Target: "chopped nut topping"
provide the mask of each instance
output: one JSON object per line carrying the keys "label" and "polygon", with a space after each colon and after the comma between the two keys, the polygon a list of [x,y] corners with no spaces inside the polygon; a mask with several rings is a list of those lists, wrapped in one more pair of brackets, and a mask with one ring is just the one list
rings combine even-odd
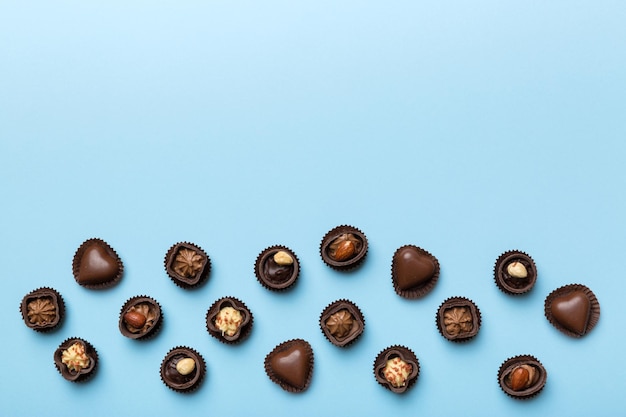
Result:
{"label": "chopped nut topping", "polygon": [[90,362],[89,358],[85,352],[85,347],[82,343],[76,342],[67,349],[62,352],[62,363],[66,365],[69,371],[79,372],[83,369],[89,366]]}
{"label": "chopped nut topping", "polygon": [[220,310],[215,319],[215,324],[218,329],[222,331],[222,335],[233,336],[238,330],[242,323],[243,319],[241,312],[229,306],[230,307],[225,307]]}
{"label": "chopped nut topping", "polygon": [[397,388],[405,385],[408,378],[412,371],[412,366],[403,360],[398,357],[395,358],[388,360],[384,369],[383,368],[383,372],[385,379],[395,387]]}
{"label": "chopped nut topping", "polygon": [[192,250],[186,249],[181,249],[176,256],[175,261],[173,267],[174,271],[180,275],[187,278],[195,277],[198,272],[202,269],[204,260],[203,256]]}
{"label": "chopped nut topping", "polygon": [[57,312],[55,307],[51,299],[47,297],[42,298],[38,298],[28,303],[28,311],[27,315],[30,323],[38,325],[45,325],[52,322],[56,318]]}
{"label": "chopped nut topping", "polygon": [[336,313],[332,314],[327,320],[325,324],[332,335],[338,338],[341,338],[349,334],[352,329],[353,325],[353,317],[348,310],[342,309]]}
{"label": "chopped nut topping", "polygon": [[444,311],[444,322],[445,330],[449,335],[454,336],[465,333],[471,332],[473,328],[473,320],[469,308],[465,307],[455,307]]}

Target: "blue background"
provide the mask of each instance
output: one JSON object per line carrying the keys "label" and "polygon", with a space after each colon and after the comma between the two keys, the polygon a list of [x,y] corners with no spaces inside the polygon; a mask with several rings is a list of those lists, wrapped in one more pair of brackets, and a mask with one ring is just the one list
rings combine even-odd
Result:
{"label": "blue background", "polygon": [[[341,1],[111,1],[99,5],[76,1],[0,2],[0,252],[1,414],[9,416],[87,412],[94,416],[127,415],[398,415],[402,413],[436,416],[616,415],[624,412],[624,294],[626,110],[626,6],[623,1]],[[590,286],[603,308],[598,326],[583,339],[567,338],[550,325],[543,315],[543,300],[552,290],[572,282]],[[405,243],[421,246],[439,258],[442,276],[433,291],[421,300],[404,300],[394,293],[389,272],[393,252]],[[76,285],[70,269],[74,252],[83,241],[94,236],[108,241],[123,259],[126,275],[117,287],[96,293]],[[263,360],[275,345],[292,338],[308,339],[316,355],[311,387],[299,396],[284,392],[264,375]],[[339,224],[352,224],[365,232],[371,245],[364,267],[347,275],[324,266],[317,251],[322,235]],[[217,298],[237,296],[251,308],[255,319],[251,337],[239,346],[226,346],[209,336],[204,327],[205,312]],[[375,383],[371,366],[378,352],[395,343],[413,348],[423,366],[417,385],[398,397]],[[522,403],[505,396],[495,380],[501,362],[517,354],[534,354],[548,370],[548,384],[538,397]],[[168,350],[177,345],[193,346],[205,357],[209,373],[197,393],[183,396],[166,388],[159,379],[159,364]],[[208,284],[191,292],[176,287],[164,273],[163,256],[178,241],[191,241],[206,249],[214,264]],[[293,291],[279,295],[262,288],[253,275],[254,258],[267,246],[288,245],[299,256],[303,270]],[[435,311],[449,296],[471,297],[482,311],[483,324],[476,340],[460,345],[447,342],[435,328]],[[118,310],[129,297],[147,293],[161,303],[166,318],[161,333],[147,344],[126,339],[117,330]],[[328,343],[319,329],[318,318],[326,304],[347,297],[361,307],[367,321],[364,335],[345,351]],[[38,334],[25,326],[17,309],[23,296],[41,285],[55,287],[66,300],[67,312],[62,328],[51,334]],[[83,337],[97,347],[101,361],[95,378],[82,386],[64,381],[53,366],[52,352],[69,336]],[[500,293],[491,276],[496,257],[510,249],[524,250],[535,259],[540,276],[531,294],[516,298]]]}

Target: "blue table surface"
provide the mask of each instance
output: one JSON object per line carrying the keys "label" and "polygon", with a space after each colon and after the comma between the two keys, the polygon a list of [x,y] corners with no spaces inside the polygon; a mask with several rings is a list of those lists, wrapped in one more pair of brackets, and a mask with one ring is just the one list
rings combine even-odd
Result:
{"label": "blue table surface", "polygon": [[[331,415],[527,416],[532,415],[604,416],[624,414],[623,298],[626,290],[623,261],[626,244],[626,140],[626,3],[619,1],[578,2],[415,1],[375,2],[199,1],[19,2],[0,2],[0,251],[1,275],[0,414],[4,416],[63,415],[88,412],[90,416]],[[544,300],[555,288],[572,283],[588,285],[602,305],[598,326],[577,340],[558,332],[544,317]],[[442,267],[434,291],[419,300],[404,300],[392,290],[390,267],[395,249],[410,243],[434,253]],[[286,393],[265,375],[263,359],[278,343],[297,337],[309,341],[315,356],[312,385],[301,394]],[[125,274],[119,285],[100,292],[76,284],[70,270],[75,250],[93,236],[106,240],[123,259]],[[338,273],[322,263],[318,247],[325,232],[342,223],[360,228],[369,237],[369,251],[363,267],[351,273]],[[244,300],[255,316],[250,338],[235,346],[222,344],[206,332],[204,320],[208,306],[224,295]],[[371,366],[380,350],[397,343],[412,348],[422,366],[417,384],[401,396],[376,384]],[[169,246],[185,240],[205,248],[213,264],[207,284],[191,291],[176,287],[166,275],[162,262]],[[522,354],[537,356],[549,373],[545,390],[529,401],[506,397],[496,381],[498,368],[507,358]],[[160,362],[170,348],[181,345],[195,348],[207,361],[207,377],[196,392],[187,396],[170,390],[159,379]],[[302,270],[293,291],[271,293],[255,280],[253,263],[264,247],[285,244],[299,256]],[[473,299],[483,315],[479,336],[465,344],[450,343],[439,334],[434,321],[438,306],[451,295]],[[120,308],[129,297],[144,294],[156,298],[164,308],[164,325],[155,339],[142,343],[123,337],[117,328]],[[18,308],[23,295],[44,285],[58,289],[67,304],[66,318],[58,330],[45,335],[26,328]],[[353,300],[365,314],[365,333],[345,350],[329,344],[319,328],[319,315],[330,302],[343,298]],[[53,365],[52,354],[62,341],[75,335],[92,342],[101,357],[95,377],[82,385],[64,381]],[[538,282],[529,294],[513,298],[498,290],[492,277],[498,255],[513,248],[529,253],[538,265]]]}

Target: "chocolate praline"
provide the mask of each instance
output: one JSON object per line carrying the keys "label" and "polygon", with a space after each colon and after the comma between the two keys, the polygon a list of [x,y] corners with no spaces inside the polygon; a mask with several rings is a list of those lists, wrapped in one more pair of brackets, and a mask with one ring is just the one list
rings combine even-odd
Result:
{"label": "chocolate praline", "polygon": [[444,301],[439,307],[436,318],[437,327],[441,335],[448,340],[455,342],[462,342],[470,340],[478,333],[481,323],[481,315],[479,310],[472,300],[462,297],[451,297]]}
{"label": "chocolate praline", "polygon": [[74,255],[72,267],[74,277],[77,283],[85,288],[94,289],[101,289],[110,287],[119,282],[123,274],[123,264],[120,258],[112,247],[102,239],[94,238],[83,242]]}
{"label": "chocolate praline", "polygon": [[600,313],[600,306],[596,296],[588,287],[580,284],[569,284],[552,291],[546,298],[544,304],[544,313],[549,322],[557,329],[570,337],[579,338],[584,336],[592,330],[599,321]]}
{"label": "chocolate praline", "polygon": [[346,225],[342,225],[334,228],[325,234],[320,244],[320,255],[325,264],[338,271],[348,271],[354,269],[363,263],[366,257],[368,249],[368,240],[364,233],[360,230],[352,226]]}
{"label": "chocolate praline", "polygon": [[[179,346],[171,349],[166,355],[161,363],[160,372],[161,379],[166,386],[175,391],[185,393],[192,392],[199,388],[203,380],[206,370],[205,362],[202,356],[195,350],[191,348],[183,346]],[[188,373],[181,373],[179,362],[188,359],[193,360],[193,370]]]}
{"label": "chocolate praline", "polygon": [[[209,334],[217,339],[221,342],[229,344],[238,343],[244,340],[250,333],[253,323],[253,315],[244,303],[238,299],[233,297],[223,297],[213,303],[206,313],[206,327]],[[220,314],[223,310],[231,308],[241,317],[239,323],[235,323],[239,320],[233,320],[233,324],[224,322],[221,327],[218,321]]]}
{"label": "chocolate praline", "polygon": [[345,299],[341,299],[329,304],[323,311],[320,316],[320,327],[326,338],[333,344],[340,347],[345,347],[351,344],[363,333],[365,322],[362,312],[353,302]]}
{"label": "chocolate praline", "polygon": [[547,373],[544,367],[538,359],[531,355],[520,355],[508,359],[501,365],[498,371],[498,383],[502,390],[509,396],[513,398],[522,400],[531,398],[537,395],[545,386],[547,379]]}
{"label": "chocolate praline", "polygon": [[391,268],[392,282],[396,293],[403,298],[413,299],[421,297],[427,294],[433,289],[439,278],[440,267],[437,258],[427,251],[414,245],[406,245],[397,249],[393,255]]}
{"label": "chocolate praline", "polygon": [[91,378],[95,373],[98,361],[98,355],[96,349],[88,342],[83,339],[74,337],[66,339],[54,352],[54,362],[57,369],[62,376],[67,380],[73,382],[84,382]]}
{"label": "chocolate praline", "polygon": [[[404,346],[399,345],[395,345],[387,348],[380,352],[374,361],[373,368],[374,375],[377,382],[384,387],[395,393],[400,394],[404,393],[416,383],[419,375],[420,368],[418,359],[413,351]],[[385,370],[397,373],[396,371],[404,371],[405,373],[398,376],[400,383],[395,383],[388,378],[385,374]],[[399,360],[398,364],[393,363],[394,360]]]}
{"label": "chocolate praline", "polygon": [[311,346],[307,341],[300,339],[294,339],[282,343],[276,346],[265,358],[264,365],[266,373],[271,381],[279,385],[283,390],[294,393],[298,393],[304,391],[308,388],[312,377],[314,362],[314,354]]}
{"label": "chocolate praline", "polygon": [[20,312],[27,327],[39,332],[48,332],[58,327],[62,321],[64,317],[65,308],[63,298],[56,290],[46,287],[42,287],[31,292],[24,296],[20,304]]}
{"label": "chocolate praline", "polygon": [[300,270],[299,261],[294,252],[286,246],[278,245],[274,245],[263,250],[258,256],[255,262],[255,275],[260,284],[266,288],[273,291],[282,291],[292,287],[295,283],[299,275]]}
{"label": "chocolate praline", "polygon": [[168,275],[176,285],[182,288],[187,289],[195,288],[204,282],[210,273],[211,265],[210,259],[204,250],[197,245],[187,242],[180,242],[173,245],[166,254],[165,259],[165,268]]}
{"label": "chocolate praline", "polygon": [[[143,295],[130,298],[122,307],[120,311],[118,327],[122,335],[132,339],[143,340],[149,339],[156,335],[161,326],[163,318],[160,304],[153,298]],[[142,321],[139,323],[135,322],[138,318]]]}
{"label": "chocolate praline", "polygon": [[519,295],[527,292],[531,290],[535,284],[537,277],[537,270],[534,260],[527,254],[517,250],[512,250],[504,253],[497,258],[494,268],[494,275],[495,283],[502,292],[512,295]]}

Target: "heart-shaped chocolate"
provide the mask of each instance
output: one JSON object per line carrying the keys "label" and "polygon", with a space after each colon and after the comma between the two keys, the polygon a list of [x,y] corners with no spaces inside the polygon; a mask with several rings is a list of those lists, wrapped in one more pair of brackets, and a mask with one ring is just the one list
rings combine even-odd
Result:
{"label": "heart-shaped chocolate", "polygon": [[293,392],[299,392],[305,390],[310,382],[313,364],[313,352],[309,343],[300,339],[295,339],[283,343],[277,346],[265,359],[265,366],[266,372],[272,381],[280,385],[283,389]]}
{"label": "heart-shaped chocolate", "polygon": [[586,331],[590,315],[591,307],[590,301],[585,292],[578,290],[561,296],[555,297],[552,301],[550,310],[553,318],[561,325],[565,328],[579,335],[584,335]]}
{"label": "heart-shaped chocolate", "polygon": [[393,278],[397,286],[401,290],[407,290],[421,286],[434,277],[438,271],[438,264],[435,258],[425,251],[415,246],[404,246],[396,251],[393,257],[392,270]]}
{"label": "heart-shaped chocolate", "polygon": [[122,264],[119,258],[113,249],[105,242],[99,239],[90,239],[82,244],[77,251],[74,260],[73,267],[75,279],[80,285],[89,286],[95,286],[106,283],[115,281],[121,277],[122,269]]}

